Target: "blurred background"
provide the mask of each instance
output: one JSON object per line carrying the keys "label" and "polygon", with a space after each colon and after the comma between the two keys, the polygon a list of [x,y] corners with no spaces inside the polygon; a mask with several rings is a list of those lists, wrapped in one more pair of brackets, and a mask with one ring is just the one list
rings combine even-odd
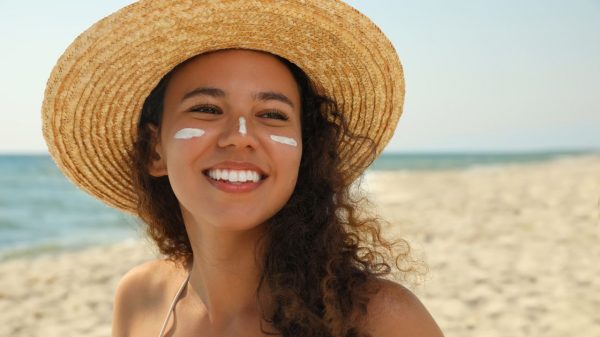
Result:
{"label": "blurred background", "polygon": [[[405,71],[406,97],[403,115],[393,137],[384,153],[367,172],[367,178],[377,172],[397,172],[419,173],[449,170],[468,170],[519,163],[540,164],[551,160],[591,156],[600,154],[600,0],[560,1],[556,0],[420,1],[346,1],[372,19],[391,40],[399,54]],[[136,220],[109,208],[75,187],[62,175],[48,155],[42,135],[40,111],[46,81],[57,59],[74,38],[96,21],[133,1],[121,0],[67,1],[0,0],[0,264],[50,253],[70,251],[139,239],[143,234]],[[465,335],[469,327],[457,323],[457,335]],[[596,176],[585,181],[586,186],[600,186]],[[450,318],[443,318],[443,323],[451,328]],[[510,336],[491,332],[488,336]],[[593,308],[600,309],[600,303],[593,302]]]}
{"label": "blurred background", "polygon": [[[522,161],[539,161],[562,155],[596,152],[600,147],[600,96],[598,92],[600,85],[600,2],[591,0],[565,1],[378,1],[347,1],[371,18],[391,40],[398,52],[405,71],[406,99],[402,118],[384,154],[370,170],[431,169]],[[114,235],[120,239],[130,231],[117,224],[124,218],[83,195],[65,180],[48,157],[41,131],[40,109],[46,81],[57,59],[76,36],[97,20],[132,2],[123,0],[83,1],[24,1],[0,1],[0,102],[0,256],[6,247],[21,246],[34,237],[38,249],[52,249],[52,245],[65,246],[86,241],[89,236],[88,227],[106,228],[107,224],[116,232],[104,238],[95,237],[90,240],[109,240]],[[77,230],[82,236],[75,240],[67,239],[61,234],[74,228],[68,222],[78,222]],[[62,212],[70,205],[69,212],[58,223],[48,224],[56,219],[52,212]],[[87,219],[91,207],[103,216]],[[46,247],[39,243],[51,238],[52,244]]]}
{"label": "blurred background", "polygon": [[[399,54],[405,70],[407,87],[405,110],[395,136],[386,152],[469,152],[585,150],[600,148],[596,125],[600,125],[600,62],[600,46],[598,42],[600,2],[592,0],[564,1],[553,0],[545,1],[394,1],[347,1],[371,18],[391,40]],[[57,59],[76,36],[97,20],[131,2],[120,0],[86,1],[22,1],[0,1],[0,41],[2,48],[0,67],[0,90],[3,106],[0,116],[0,150],[4,153],[45,153],[45,147],[40,131],[39,112],[46,80]]]}

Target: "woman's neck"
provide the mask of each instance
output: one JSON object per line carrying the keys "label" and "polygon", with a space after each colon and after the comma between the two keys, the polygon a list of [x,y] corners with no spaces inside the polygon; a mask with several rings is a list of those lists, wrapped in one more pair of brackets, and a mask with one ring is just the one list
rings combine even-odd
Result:
{"label": "woman's neck", "polygon": [[222,230],[212,226],[191,225],[188,232],[193,251],[193,258],[190,271],[190,300],[197,300],[201,310],[205,310],[211,324],[217,326],[226,326],[242,317],[260,314],[257,296],[257,289],[262,268],[256,257],[258,244],[263,231],[262,226],[245,231],[238,231]]}

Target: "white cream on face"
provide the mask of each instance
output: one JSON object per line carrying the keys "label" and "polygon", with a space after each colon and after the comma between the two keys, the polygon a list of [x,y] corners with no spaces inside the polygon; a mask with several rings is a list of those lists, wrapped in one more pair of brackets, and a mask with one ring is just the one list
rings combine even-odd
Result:
{"label": "white cream on face", "polygon": [[271,135],[270,138],[274,141],[283,144],[295,147],[297,147],[297,142],[295,139],[287,137],[274,135]]}
{"label": "white cream on face", "polygon": [[244,117],[240,117],[239,120],[239,133],[243,135],[246,135],[247,133],[246,125],[246,121]]}
{"label": "white cream on face", "polygon": [[175,134],[174,138],[177,139],[189,139],[197,137],[201,137],[206,132],[202,129],[196,128],[185,128],[180,130]]}

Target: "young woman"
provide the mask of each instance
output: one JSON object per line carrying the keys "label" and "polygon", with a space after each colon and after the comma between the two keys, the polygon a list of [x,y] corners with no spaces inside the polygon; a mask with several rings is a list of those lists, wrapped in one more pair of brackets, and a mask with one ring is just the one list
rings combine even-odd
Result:
{"label": "young woman", "polygon": [[102,20],[79,37],[64,54],[50,78],[44,104],[44,132],[51,154],[61,169],[79,186],[112,206],[135,214],[147,224],[148,232],[166,258],[138,266],[124,276],[116,293],[112,336],[262,336],[272,334],[292,336],[442,336],[435,323],[418,299],[402,286],[382,278],[391,272],[387,254],[393,246],[380,238],[378,219],[366,217],[350,193],[350,186],[388,142],[401,111],[403,95],[402,68],[389,42],[367,18],[339,1],[172,1],[141,1]]}

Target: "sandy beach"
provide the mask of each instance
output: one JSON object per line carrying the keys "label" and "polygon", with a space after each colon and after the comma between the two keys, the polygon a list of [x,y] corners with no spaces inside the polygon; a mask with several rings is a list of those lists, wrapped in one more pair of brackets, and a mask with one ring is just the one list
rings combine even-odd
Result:
{"label": "sandy beach", "polygon": [[[392,224],[384,230],[388,236],[399,236],[409,241],[416,256],[427,263],[429,270],[420,283],[411,287],[432,313],[446,336],[508,337],[529,336],[560,337],[600,337],[600,156],[584,156],[533,164],[509,165],[458,170],[407,172],[376,172],[364,181],[381,215]],[[119,279],[132,267],[156,256],[151,247],[143,240],[54,255],[14,259],[0,263],[0,336],[110,336],[113,294]]]}

